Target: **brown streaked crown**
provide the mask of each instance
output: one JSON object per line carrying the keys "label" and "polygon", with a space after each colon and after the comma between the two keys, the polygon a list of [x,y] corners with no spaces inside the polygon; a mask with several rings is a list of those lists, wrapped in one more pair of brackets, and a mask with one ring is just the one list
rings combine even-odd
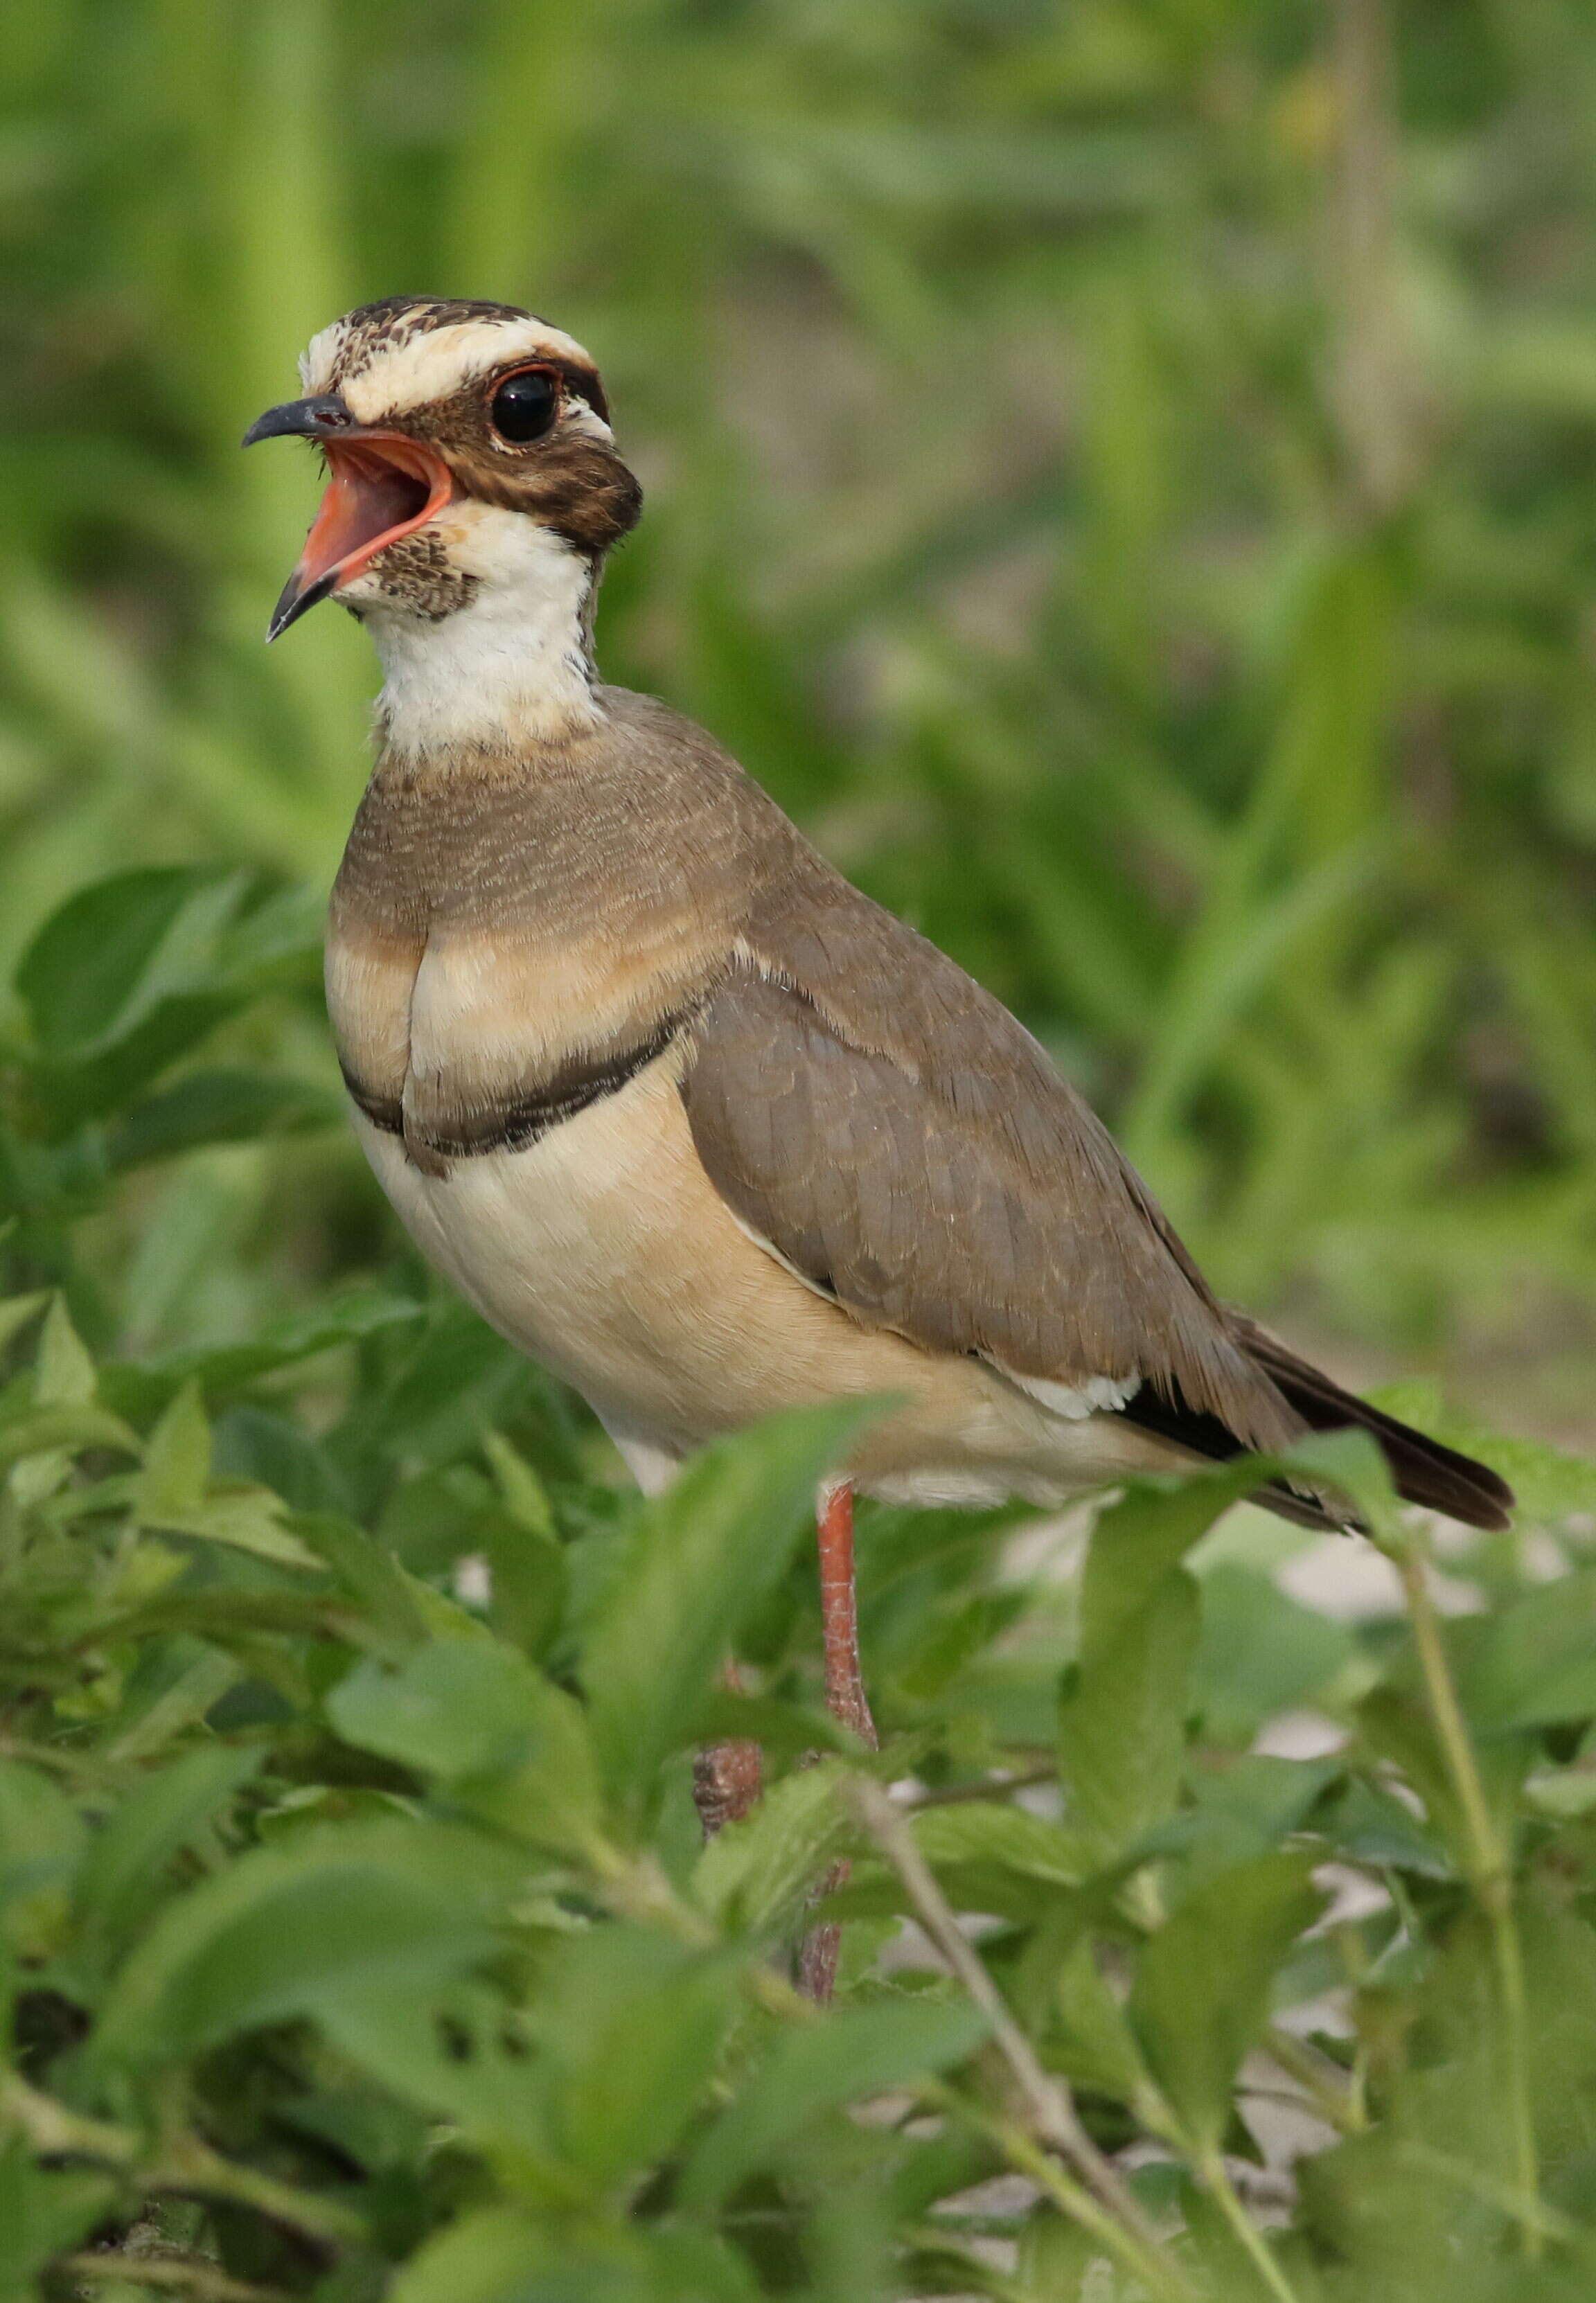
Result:
{"label": "brown streaked crown", "polygon": [[[529,516],[590,558],[599,558],[635,526],[641,509],[641,487],[614,446],[607,397],[595,365],[579,344],[556,327],[524,309],[484,299],[391,297],[353,310],[314,339],[300,366],[308,387],[344,398],[361,424],[411,438],[443,457],[462,497]],[[507,377],[528,370],[548,376],[557,396],[556,413],[547,431],[528,442],[507,440],[493,423],[494,398]]]}

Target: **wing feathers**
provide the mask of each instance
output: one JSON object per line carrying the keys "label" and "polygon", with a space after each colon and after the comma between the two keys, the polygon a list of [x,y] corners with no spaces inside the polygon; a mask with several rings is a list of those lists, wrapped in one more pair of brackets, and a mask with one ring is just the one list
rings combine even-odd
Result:
{"label": "wing feathers", "polygon": [[1385,1454],[1399,1494],[1408,1501],[1446,1513],[1466,1524],[1497,1531],[1508,1527],[1513,1489],[1496,1472],[1343,1389],[1322,1371],[1298,1358],[1245,1315],[1232,1312],[1232,1323],[1252,1356],[1268,1373],[1311,1429],[1322,1431],[1355,1426],[1371,1431]]}
{"label": "wing feathers", "polygon": [[[867,1325],[887,1326],[933,1352],[979,1354],[1024,1387],[1111,1408],[1209,1456],[1284,1447],[1308,1430],[1361,1425],[1377,1436],[1404,1495],[1480,1526],[1501,1526],[1511,1494],[1493,1473],[1361,1402],[1216,1301],[1157,1203],[1088,1108],[1013,1017],[943,955],[799,848],[763,887],[731,972],[699,1017],[681,1089],[697,1148],[709,1176],[745,1227]],[[1337,1523],[1322,1504],[1282,1487],[1263,1499],[1311,1525]]]}
{"label": "wing feathers", "polygon": [[[980,1353],[1014,1373],[1078,1391],[1094,1381],[1151,1382],[1220,1416],[1250,1445],[1281,1445],[1302,1428],[1266,1374],[1236,1345],[1219,1310],[1098,1124],[1018,1025],[940,955],[891,922],[906,950],[882,938],[857,980],[875,991],[867,1029],[835,1013],[846,984],[798,988],[797,957],[785,945],[766,973],[739,966],[700,1017],[681,1089],[697,1146],[710,1177],[744,1223],[806,1275],[823,1275],[853,1314],[937,1351]],[[942,1031],[911,1048],[883,1047],[882,1008],[907,1034],[917,998],[926,1028]],[[930,957],[937,978],[930,989],[906,982]]]}

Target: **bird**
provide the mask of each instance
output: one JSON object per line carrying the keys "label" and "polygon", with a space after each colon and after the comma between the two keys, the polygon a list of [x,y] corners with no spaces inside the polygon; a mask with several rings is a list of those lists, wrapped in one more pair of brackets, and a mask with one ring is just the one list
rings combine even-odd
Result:
{"label": "bird", "polygon": [[[1141,1177],[1032,1034],[949,956],[849,883],[712,736],[657,700],[603,682],[594,656],[594,605],[605,558],[638,521],[642,491],[620,451],[598,367],[574,338],[526,310],[489,301],[398,295],[354,310],[316,334],[300,362],[301,395],[263,413],[245,436],[314,442],[329,471],[321,507],[270,621],[274,639],[329,596],[366,626],[382,664],[375,758],[331,898],[325,966],[329,1017],[360,1142],[384,1191],[425,1255],[502,1335],[584,1395],[645,1492],[657,1492],[694,1449],[778,1410],[850,1396],[895,1400],[834,1468],[817,1507],[828,1701],[869,1739],[853,1596],[853,1492],[913,1505],[1053,1504],[1136,1477],[1178,1472],[1350,1426],[1373,1434],[1402,1497],[1484,1530],[1505,1527],[1513,1496],[1495,1472],[1362,1401],[1214,1295]],[[1334,1493],[1275,1475],[1258,1500],[1311,1527],[1352,1523]]]}

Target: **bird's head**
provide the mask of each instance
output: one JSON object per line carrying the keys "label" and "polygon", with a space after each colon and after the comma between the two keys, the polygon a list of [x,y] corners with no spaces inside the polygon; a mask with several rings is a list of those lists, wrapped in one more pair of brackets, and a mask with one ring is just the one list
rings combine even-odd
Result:
{"label": "bird's head", "polygon": [[494,303],[400,297],[356,309],[317,334],[299,364],[305,396],[269,409],[251,426],[243,444],[285,434],[314,441],[328,463],[329,483],[302,554],[278,602],[267,636],[273,639],[319,600],[334,595],[372,626],[380,646],[471,609],[513,613],[517,603],[567,593],[585,616],[603,554],[637,522],[641,490],[615,449],[604,391],[591,357],[567,334],[525,311]]}

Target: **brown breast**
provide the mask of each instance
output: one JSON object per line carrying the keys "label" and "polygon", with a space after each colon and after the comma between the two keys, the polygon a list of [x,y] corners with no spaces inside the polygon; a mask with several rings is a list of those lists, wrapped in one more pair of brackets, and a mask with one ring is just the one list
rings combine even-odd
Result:
{"label": "brown breast", "polygon": [[433,1170],[454,1159],[530,1140],[628,1079],[687,1025],[725,969],[766,848],[788,829],[770,804],[706,738],[686,749],[678,721],[650,701],[608,689],[605,724],[589,736],[513,755],[477,754],[380,763],[359,808],[332,898],[326,958],[328,1010],[350,1095],[377,1126],[401,1135],[411,1158]]}

